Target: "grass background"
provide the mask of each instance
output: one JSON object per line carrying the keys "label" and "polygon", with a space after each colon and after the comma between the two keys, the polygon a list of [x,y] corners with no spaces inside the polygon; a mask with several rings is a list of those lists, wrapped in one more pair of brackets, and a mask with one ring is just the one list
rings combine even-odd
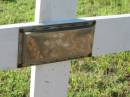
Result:
{"label": "grass background", "polygon": [[[120,52],[122,53],[108,55],[104,56],[88,58],[84,58],[76,60],[72,60],[71,63],[71,71],[69,83],[68,97],[130,97],[130,53],[128,52]],[[30,68],[23,68],[18,70],[10,71],[0,71],[0,97],[29,97],[29,88],[30,78]],[[79,17],[86,16],[90,16],[109,15],[118,14],[129,13],[130,11],[130,0],[78,0],[77,15]],[[25,22],[29,22],[34,20],[34,16],[35,2],[34,0],[0,0],[0,25],[7,24]]]}

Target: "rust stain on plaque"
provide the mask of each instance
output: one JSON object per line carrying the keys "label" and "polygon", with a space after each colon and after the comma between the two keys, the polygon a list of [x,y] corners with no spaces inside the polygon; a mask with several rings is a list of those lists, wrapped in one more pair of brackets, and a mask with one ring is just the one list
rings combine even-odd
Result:
{"label": "rust stain on plaque", "polygon": [[92,51],[93,39],[94,35],[95,25],[93,25],[93,26],[81,28],[69,29],[55,31],[55,30],[50,32],[46,31],[36,32],[25,32],[24,35],[23,50],[22,63],[25,64],[32,64],[30,65],[38,64],[42,64],[46,63],[55,62],[77,58],[91,55]]}
{"label": "rust stain on plaque", "polygon": [[31,36],[28,36],[27,44],[28,52],[29,53],[30,53],[32,60],[33,58],[35,62],[36,61],[40,59],[38,58],[42,59],[40,58],[44,58],[43,57],[40,50],[39,50],[36,40],[35,42],[35,38],[34,40]]}

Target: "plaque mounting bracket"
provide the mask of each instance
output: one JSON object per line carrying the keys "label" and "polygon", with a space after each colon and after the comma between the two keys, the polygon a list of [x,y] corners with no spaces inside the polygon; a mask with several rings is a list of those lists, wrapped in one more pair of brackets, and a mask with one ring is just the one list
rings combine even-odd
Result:
{"label": "plaque mounting bracket", "polygon": [[73,59],[92,55],[92,48],[93,44],[95,27],[96,21],[94,20],[92,21],[85,21],[77,22],[63,23],[57,24],[41,25],[28,27],[24,27],[20,28],[19,33],[19,45],[18,66],[21,67],[28,66],[27,64],[33,65],[36,64],[40,65],[41,64],[47,63],[56,62]]}

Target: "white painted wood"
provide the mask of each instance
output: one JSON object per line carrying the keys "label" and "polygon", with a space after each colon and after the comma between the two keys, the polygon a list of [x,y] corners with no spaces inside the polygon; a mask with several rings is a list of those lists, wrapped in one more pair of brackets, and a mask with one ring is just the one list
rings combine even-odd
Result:
{"label": "white painted wood", "polygon": [[38,25],[42,25],[44,24],[33,22],[29,22],[31,23],[20,23],[12,24],[4,25],[0,25],[0,30],[3,29],[7,29],[12,28],[12,29],[16,28],[25,27]]}
{"label": "white painted wood", "polygon": [[35,18],[35,22],[45,22],[43,23],[50,21],[59,19],[63,20],[61,19],[75,18],[76,14],[76,0],[36,0],[36,5]]}
{"label": "white painted wood", "polygon": [[115,16],[111,16],[101,17],[89,18],[87,19],[86,17],[86,20],[91,20],[95,19],[97,21],[96,26],[94,39],[93,54],[94,56],[106,54],[114,53],[122,51],[126,51],[130,50],[130,15],[119,15]]}
{"label": "white painted wood", "polygon": [[120,18],[104,20],[97,20],[97,22],[95,34],[94,46],[93,53],[94,55],[98,55],[105,54],[114,53],[122,51],[130,50],[129,45],[130,47],[130,41],[129,43],[130,39],[130,17],[128,18]]}
{"label": "white painted wood", "polygon": [[70,61],[65,61],[67,62],[60,62],[48,64],[43,64],[45,65],[35,67],[35,66],[32,67],[32,71],[31,74],[33,75],[31,80],[32,82],[31,86],[30,97],[68,97],[66,96],[67,94],[67,90],[69,75],[68,77],[69,73],[69,69]]}
{"label": "white painted wood", "polygon": [[[31,72],[31,82],[30,97],[67,97],[67,89],[69,77],[70,63],[70,61],[63,61],[65,62],[61,62],[49,64],[37,66],[33,66]],[[76,0],[36,0],[36,5],[35,22],[38,23],[43,23],[47,24],[47,22],[54,20],[59,20],[71,18],[75,18],[76,14]]]}
{"label": "white painted wood", "polygon": [[4,70],[15,69],[17,68],[18,54],[18,49],[19,33],[19,27],[23,27],[37,25],[41,25],[38,23],[21,23],[19,24],[15,24],[5,25],[1,25],[0,28],[0,70]]}
{"label": "white painted wood", "polygon": [[14,69],[17,68],[17,64],[18,50],[18,28],[7,28],[3,29],[5,28],[0,28],[0,70]]}
{"label": "white painted wood", "polygon": [[[105,54],[113,53],[117,52],[130,50],[130,43],[129,45],[130,37],[130,26],[129,28],[130,22],[130,14],[124,14],[124,15],[106,16],[90,17],[80,18],[80,20],[96,20],[97,22],[95,34],[93,50],[93,55],[95,56]],[[5,70],[9,69],[13,69],[17,67],[17,62],[18,44],[18,29],[19,27],[23,27],[37,25],[43,25],[43,23],[38,23],[38,20],[37,22],[29,23],[25,23],[6,25],[0,26],[0,69]],[[54,20],[50,22],[46,22],[46,24],[55,23],[62,23],[67,22],[65,23],[72,21],[72,22],[76,20],[74,19],[67,19],[59,22],[56,20]],[[72,16],[71,18],[73,18]],[[39,19],[40,21],[40,18]]]}

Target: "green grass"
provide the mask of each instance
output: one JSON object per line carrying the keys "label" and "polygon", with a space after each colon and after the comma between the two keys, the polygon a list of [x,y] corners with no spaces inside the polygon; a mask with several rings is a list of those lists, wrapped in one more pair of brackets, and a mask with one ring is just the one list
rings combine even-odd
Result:
{"label": "green grass", "polygon": [[0,75],[0,97],[29,97],[29,87],[30,83],[29,85],[30,79],[30,70],[27,68],[23,68],[25,69],[21,69],[13,71],[3,72],[1,70]]}
{"label": "green grass", "polygon": [[130,12],[130,0],[78,0],[78,16],[95,16],[106,15],[110,15],[121,14]]}
{"label": "green grass", "polygon": [[[130,53],[128,52],[124,52],[116,54],[115,54],[98,57],[86,58],[71,61],[71,72],[70,76],[69,85],[68,97],[130,97]],[[0,97],[28,97],[29,95],[30,70],[30,68],[25,68],[21,69],[12,71],[0,72]],[[84,16],[90,16],[109,15],[125,13],[129,13],[130,11],[130,0],[78,0],[77,16],[79,17]],[[0,0],[0,25],[5,24],[24,22],[29,22],[34,20],[34,0]]]}
{"label": "green grass", "polygon": [[130,86],[129,88],[130,80],[130,72],[129,68],[130,68],[129,64],[130,60],[130,53],[126,52],[124,53],[122,53],[110,55],[100,57],[86,58],[72,61],[72,65],[71,72],[69,92],[69,97],[130,97]]}
{"label": "green grass", "polygon": [[0,0],[0,23],[1,25],[4,24],[18,23],[32,21],[34,20],[34,8],[35,10],[34,3],[35,5],[34,0]]}

